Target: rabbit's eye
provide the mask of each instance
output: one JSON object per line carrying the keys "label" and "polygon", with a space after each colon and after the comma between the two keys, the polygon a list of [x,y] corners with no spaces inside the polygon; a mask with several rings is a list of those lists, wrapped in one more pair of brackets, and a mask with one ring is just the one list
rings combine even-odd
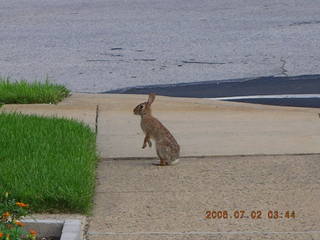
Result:
{"label": "rabbit's eye", "polygon": [[138,108],[143,109],[143,105],[139,105],[141,106]]}

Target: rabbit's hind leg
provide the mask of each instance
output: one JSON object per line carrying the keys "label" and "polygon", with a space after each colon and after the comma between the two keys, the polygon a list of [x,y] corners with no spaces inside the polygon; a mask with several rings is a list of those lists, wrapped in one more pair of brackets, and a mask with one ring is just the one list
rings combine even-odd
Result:
{"label": "rabbit's hind leg", "polygon": [[157,145],[156,148],[157,156],[159,157],[160,161],[160,163],[153,163],[153,165],[161,166],[165,166],[170,165],[167,163],[169,162],[165,160],[164,151],[163,153]]}
{"label": "rabbit's hind leg", "polygon": [[160,158],[160,162],[156,162],[152,163],[152,165],[159,166],[167,166],[168,164],[165,160],[161,159]]}

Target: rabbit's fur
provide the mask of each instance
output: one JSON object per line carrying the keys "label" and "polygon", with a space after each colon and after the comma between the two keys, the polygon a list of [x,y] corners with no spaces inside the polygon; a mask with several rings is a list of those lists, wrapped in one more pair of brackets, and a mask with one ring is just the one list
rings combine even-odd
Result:
{"label": "rabbit's fur", "polygon": [[155,141],[156,149],[157,154],[160,160],[160,166],[170,165],[174,165],[179,161],[180,147],[177,142],[173,136],[169,131],[159,120],[152,116],[151,109],[151,105],[155,98],[155,94],[149,94],[148,102],[144,102],[136,106],[133,111],[135,115],[141,115],[141,122],[140,124],[142,129],[145,134],[145,136],[142,148],[145,148],[148,144],[150,148],[152,145],[150,138]]}

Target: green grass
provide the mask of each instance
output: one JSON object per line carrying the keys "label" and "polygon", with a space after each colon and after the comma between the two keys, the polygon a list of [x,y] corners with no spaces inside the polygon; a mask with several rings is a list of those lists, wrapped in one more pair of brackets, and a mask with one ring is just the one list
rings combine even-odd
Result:
{"label": "green grass", "polygon": [[29,116],[16,113],[0,113],[0,193],[5,192],[10,192],[14,198],[28,203],[38,212],[67,212],[88,213],[91,207],[94,190],[95,180],[95,170],[97,157],[96,152],[95,139],[95,135],[87,125],[75,121],[64,119]]}
{"label": "green grass", "polygon": [[54,84],[49,82],[48,79],[44,82],[34,82],[30,83],[24,80],[12,82],[9,78],[0,77],[0,103],[15,104],[15,103],[20,104],[43,103],[57,103],[69,95],[70,91],[62,85]]}

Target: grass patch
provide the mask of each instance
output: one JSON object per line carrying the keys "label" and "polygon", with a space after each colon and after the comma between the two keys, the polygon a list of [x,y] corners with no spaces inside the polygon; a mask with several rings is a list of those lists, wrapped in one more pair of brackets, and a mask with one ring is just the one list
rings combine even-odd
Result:
{"label": "grass patch", "polygon": [[0,103],[13,104],[21,104],[44,103],[57,103],[69,95],[70,91],[68,89],[61,85],[50,83],[48,79],[43,83],[41,82],[34,82],[30,83],[24,80],[19,81],[11,82],[9,78],[4,78],[0,77]]}
{"label": "grass patch", "polygon": [[45,211],[52,212],[67,212],[88,213],[91,207],[94,190],[95,180],[95,169],[97,157],[96,152],[95,135],[87,125],[72,120],[23,115],[16,113],[0,113],[0,192],[10,192],[13,198],[29,203],[37,212],[41,212]]}

